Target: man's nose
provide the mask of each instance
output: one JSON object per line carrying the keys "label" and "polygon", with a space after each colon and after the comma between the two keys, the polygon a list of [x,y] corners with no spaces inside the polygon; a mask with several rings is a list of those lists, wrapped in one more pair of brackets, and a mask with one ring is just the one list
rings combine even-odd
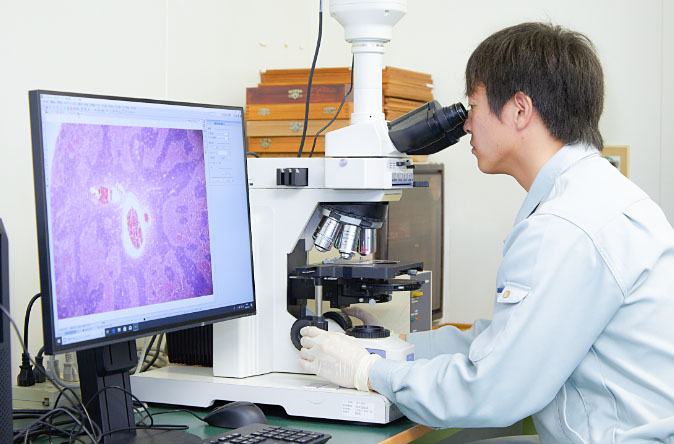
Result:
{"label": "man's nose", "polygon": [[471,134],[471,115],[469,110],[468,115],[468,116],[463,126],[464,131],[468,134]]}

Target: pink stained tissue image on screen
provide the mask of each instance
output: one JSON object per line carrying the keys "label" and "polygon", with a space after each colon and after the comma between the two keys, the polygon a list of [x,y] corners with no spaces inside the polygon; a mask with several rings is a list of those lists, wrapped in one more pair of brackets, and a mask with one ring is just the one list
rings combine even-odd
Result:
{"label": "pink stained tissue image on screen", "polygon": [[56,299],[59,319],[209,295],[213,293],[202,130],[194,130],[78,124],[62,124],[56,143],[51,167],[49,203]]}

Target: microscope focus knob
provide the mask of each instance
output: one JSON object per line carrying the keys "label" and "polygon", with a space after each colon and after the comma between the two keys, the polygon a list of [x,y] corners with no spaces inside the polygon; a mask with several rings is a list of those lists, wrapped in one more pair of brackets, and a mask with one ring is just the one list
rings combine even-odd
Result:
{"label": "microscope focus knob", "polygon": [[353,324],[351,318],[347,314],[340,310],[341,311],[327,311],[322,315],[327,319],[333,320],[343,330],[347,330],[352,328]]}
{"label": "microscope focus knob", "polygon": [[360,325],[352,328],[346,331],[346,335],[361,339],[375,339],[386,338],[390,336],[390,330],[387,329],[381,326],[371,325]]}
{"label": "microscope focus knob", "polygon": [[302,348],[301,343],[301,335],[300,333],[301,329],[307,326],[315,326],[322,329],[327,331],[328,327],[327,320],[322,316],[306,316],[295,321],[291,328],[290,334],[290,338],[294,346],[299,350]]}

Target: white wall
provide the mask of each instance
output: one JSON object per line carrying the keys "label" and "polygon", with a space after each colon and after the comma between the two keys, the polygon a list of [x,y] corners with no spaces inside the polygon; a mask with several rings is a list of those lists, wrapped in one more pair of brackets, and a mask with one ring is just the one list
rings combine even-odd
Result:
{"label": "white wall", "polygon": [[661,26],[662,32],[662,60],[661,91],[661,109],[652,114],[659,114],[661,130],[660,145],[660,193],[661,197],[660,202],[671,223],[674,223],[674,175],[672,171],[674,167],[674,26],[674,2],[664,0]]}
{"label": "white wall", "polygon": [[[10,235],[10,281],[12,312],[21,325],[28,298],[39,291],[31,152],[27,99],[27,90],[36,88],[236,105],[245,105],[245,87],[257,85],[259,69],[310,67],[316,38],[318,0],[165,0],[97,2],[74,0],[65,2],[0,0],[0,214]],[[631,145],[632,178],[665,208],[670,220],[674,220],[673,134],[674,90],[670,79],[674,73],[674,5],[663,0],[629,1],[602,1],[570,0],[565,2],[529,0],[467,2],[440,0],[410,0],[408,14],[394,30],[394,40],[386,47],[385,64],[432,73],[436,85],[434,95],[444,106],[463,99],[463,68],[473,48],[490,33],[508,25],[528,20],[548,20],[585,33],[596,43],[606,74],[607,90],[606,105],[601,127],[606,143]],[[504,240],[525,194],[511,178],[481,175],[464,139],[460,144],[433,157],[446,165],[447,242],[446,249],[446,321],[471,322],[475,317],[490,317],[494,281]],[[319,67],[349,66],[351,57],[341,27],[326,14]],[[42,341],[38,310],[31,321],[31,349],[35,352]]]}

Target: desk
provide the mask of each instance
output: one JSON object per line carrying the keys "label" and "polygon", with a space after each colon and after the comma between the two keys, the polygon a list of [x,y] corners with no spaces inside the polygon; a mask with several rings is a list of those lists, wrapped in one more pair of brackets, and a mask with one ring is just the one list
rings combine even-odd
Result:
{"label": "desk", "polygon": [[[459,429],[453,429],[433,431],[426,427],[420,426],[405,418],[401,418],[387,425],[350,423],[309,418],[299,418],[287,416],[279,409],[263,407],[269,423],[273,425],[310,430],[333,435],[328,444],[366,444],[370,443],[397,444],[413,442],[417,444],[428,444],[436,442],[457,432]],[[176,424],[183,424],[189,426],[188,432],[205,439],[222,433],[225,429],[209,426],[186,412],[176,412],[156,415],[154,419],[155,423]],[[162,412],[174,410],[175,406],[168,406],[152,405],[149,411],[154,415]],[[189,410],[203,418],[211,409],[202,409],[190,408]]]}
{"label": "desk", "polygon": [[[350,444],[354,443],[363,444],[375,443],[386,444],[401,444],[405,443],[422,444],[435,444],[456,434],[457,438],[470,430],[453,429],[435,430],[416,424],[405,418],[401,418],[387,425],[353,423],[307,418],[298,418],[285,415],[279,407],[263,407],[268,420],[269,424],[286,427],[311,430],[331,434],[330,444]],[[225,429],[209,426],[189,413],[184,411],[174,412],[175,406],[152,405],[149,409],[154,416],[155,424],[162,424],[185,425],[189,427],[188,432],[200,438],[208,438],[221,434]],[[498,429],[495,435],[493,429],[490,435],[481,434],[474,436],[475,440],[498,436],[503,436],[523,433],[531,434],[532,430],[526,426],[526,420],[523,431],[520,423],[505,429]],[[188,410],[201,417],[205,416],[211,409],[200,409],[192,408]],[[15,420],[15,429],[25,427],[32,421],[28,420]],[[47,443],[47,438],[39,438],[35,443]],[[458,442],[466,442],[461,438]],[[501,430],[508,433],[501,434]]]}

